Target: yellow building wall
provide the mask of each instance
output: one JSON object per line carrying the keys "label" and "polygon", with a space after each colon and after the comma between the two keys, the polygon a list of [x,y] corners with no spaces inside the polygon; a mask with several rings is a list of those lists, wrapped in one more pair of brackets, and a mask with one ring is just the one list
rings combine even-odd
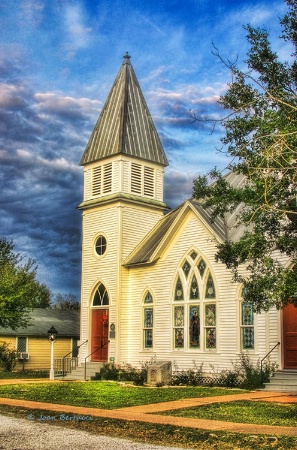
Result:
{"label": "yellow building wall", "polygon": [[[24,370],[50,370],[51,359],[51,344],[46,336],[44,337],[27,337],[27,352],[29,355],[29,359],[24,361]],[[72,338],[58,338],[54,344],[54,359],[61,358],[72,350]],[[12,349],[16,349],[17,342],[17,338],[13,336],[0,337],[0,343],[4,341],[10,344]],[[23,370],[23,362],[18,360],[17,364],[15,368],[18,370]]]}

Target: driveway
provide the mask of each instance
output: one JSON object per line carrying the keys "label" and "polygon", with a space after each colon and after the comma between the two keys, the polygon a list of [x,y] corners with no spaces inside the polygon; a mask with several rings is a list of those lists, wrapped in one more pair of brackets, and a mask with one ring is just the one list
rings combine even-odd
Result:
{"label": "driveway", "polygon": [[[39,422],[28,419],[21,419],[0,415],[0,450],[49,450],[60,448],[64,450],[133,450],[162,450],[169,449],[169,447],[157,446],[149,444],[143,444],[124,439],[108,437],[100,435],[96,435],[86,432],[43,423],[41,420]],[[182,450],[179,448],[170,446],[170,450]],[[59,420],[59,415],[56,419]]]}

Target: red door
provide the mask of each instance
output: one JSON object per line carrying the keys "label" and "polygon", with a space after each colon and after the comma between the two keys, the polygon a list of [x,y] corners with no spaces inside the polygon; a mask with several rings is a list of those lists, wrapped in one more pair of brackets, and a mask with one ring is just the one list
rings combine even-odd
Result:
{"label": "red door", "polygon": [[284,308],[283,313],[283,334],[284,356],[284,368],[290,369],[291,368],[297,369],[297,308],[290,304]]}
{"label": "red door", "polygon": [[108,309],[92,309],[92,329],[91,352],[93,352],[90,359],[93,361],[97,361],[106,362],[108,359]]}

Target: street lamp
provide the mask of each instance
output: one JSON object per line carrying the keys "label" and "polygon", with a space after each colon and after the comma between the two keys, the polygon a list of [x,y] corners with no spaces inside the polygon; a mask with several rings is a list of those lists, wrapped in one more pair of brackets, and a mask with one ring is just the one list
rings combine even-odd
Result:
{"label": "street lamp", "polygon": [[49,340],[51,343],[51,365],[50,372],[49,376],[50,380],[54,380],[54,343],[56,339],[58,333],[56,329],[55,329],[53,325],[48,331],[48,336]]}

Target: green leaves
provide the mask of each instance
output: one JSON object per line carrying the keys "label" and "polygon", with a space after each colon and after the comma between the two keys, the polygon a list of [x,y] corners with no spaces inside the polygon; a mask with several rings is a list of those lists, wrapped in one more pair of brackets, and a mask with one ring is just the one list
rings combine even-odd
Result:
{"label": "green leaves", "polygon": [[[237,219],[245,231],[238,242],[227,241],[218,247],[217,259],[225,263],[227,267],[233,271],[233,280],[244,284],[244,299],[254,303],[256,311],[266,310],[273,306],[281,307],[289,301],[296,301],[297,285],[296,267],[297,259],[297,97],[296,89],[297,73],[296,60],[291,63],[282,62],[277,54],[271,48],[267,31],[247,25],[247,37],[250,47],[247,56],[245,72],[224,61],[233,73],[233,81],[225,95],[221,97],[219,102],[229,111],[227,116],[220,121],[227,131],[222,140],[231,159],[229,169],[236,174],[243,174],[245,182],[238,186],[228,184],[228,179],[215,169],[208,174],[213,183],[207,184],[208,177],[199,177],[194,184],[193,195],[202,202],[205,207],[211,208],[213,221],[218,215],[227,223],[229,214],[236,210],[238,215]],[[287,0],[289,11],[281,21],[283,28],[283,39],[291,41],[296,51],[292,54],[296,56],[297,34],[297,0]]]}
{"label": "green leaves", "polygon": [[43,284],[39,283],[36,279],[36,275],[37,267],[35,261],[30,259],[25,264],[19,255],[13,252],[14,244],[3,238],[0,241],[0,327],[10,327],[14,330],[20,327],[24,327],[28,325],[30,317],[29,310],[35,307],[50,307],[50,290]]}

